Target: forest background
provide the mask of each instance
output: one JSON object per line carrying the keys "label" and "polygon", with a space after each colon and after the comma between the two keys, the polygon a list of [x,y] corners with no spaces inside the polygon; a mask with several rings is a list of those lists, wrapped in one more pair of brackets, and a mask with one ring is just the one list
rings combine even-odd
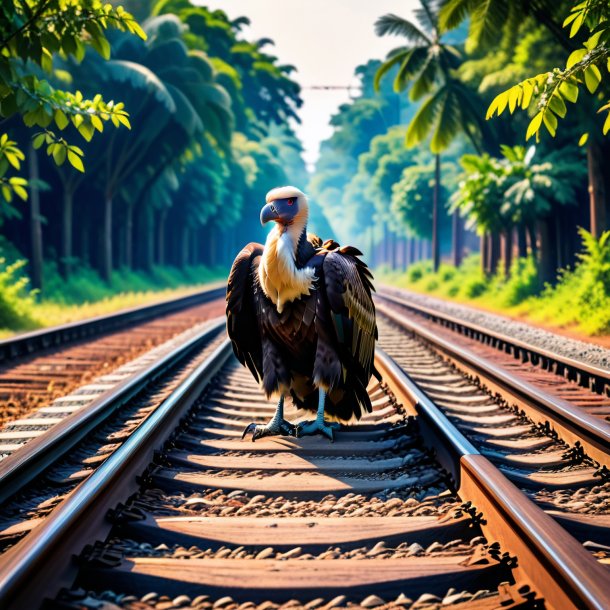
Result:
{"label": "forest background", "polygon": [[374,26],[379,35],[396,37],[397,47],[385,60],[373,59],[355,70],[362,88],[332,116],[333,135],[323,143],[315,169],[309,176],[294,127],[302,101],[293,66],[281,64],[269,39],[247,40],[247,17],[232,18],[184,0],[132,1],[104,4],[94,0],[23,0],[0,10],[0,134],[1,240],[0,329],[22,330],[124,306],[143,299],[137,293],[222,279],[241,244],[265,238],[257,217],[266,192],[280,183],[306,184],[311,200],[311,231],[358,246],[381,280],[562,325],[576,325],[589,334],[610,332],[610,200],[609,78],[610,12],[607,2],[423,0],[413,16],[382,15]]}

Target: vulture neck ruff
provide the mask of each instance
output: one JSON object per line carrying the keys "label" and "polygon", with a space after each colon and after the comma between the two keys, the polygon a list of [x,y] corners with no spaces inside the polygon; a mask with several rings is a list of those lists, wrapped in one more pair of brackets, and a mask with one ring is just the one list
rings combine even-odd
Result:
{"label": "vulture neck ruff", "polygon": [[278,313],[282,313],[285,304],[310,293],[315,279],[315,269],[308,267],[300,268],[296,267],[296,255],[300,237],[306,229],[307,221],[307,209],[305,208],[295,217],[293,223],[287,226],[276,224],[267,237],[258,271],[260,284],[264,293],[275,305]]}

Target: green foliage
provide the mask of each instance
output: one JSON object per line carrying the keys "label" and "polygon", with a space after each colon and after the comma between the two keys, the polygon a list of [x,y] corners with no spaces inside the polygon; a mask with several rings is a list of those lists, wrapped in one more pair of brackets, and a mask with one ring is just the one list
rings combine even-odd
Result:
{"label": "green foliage", "polygon": [[489,155],[465,155],[460,162],[464,169],[458,189],[452,197],[452,207],[468,218],[468,225],[477,229],[480,233],[501,232],[517,224],[532,222],[536,219],[548,216],[554,206],[574,204],[578,188],[582,186],[586,178],[586,168],[582,158],[562,150],[549,154],[544,163],[534,163],[536,149],[532,147],[528,150],[521,146],[501,146],[502,158],[496,158]]}
{"label": "green foliage", "polygon": [[[533,111],[534,115],[530,122],[526,132],[526,140],[534,136],[538,142],[543,124],[550,136],[555,137],[559,118],[565,118],[569,104],[576,104],[583,86],[591,95],[595,95],[603,80],[607,80],[610,68],[610,5],[605,0],[588,0],[574,5],[563,23],[564,28],[569,28],[569,37],[574,38],[584,27],[588,32],[587,37],[579,48],[572,51],[565,61],[565,68],[559,68],[528,78],[497,95],[492,102],[487,112],[488,119],[495,115],[501,115],[507,107],[511,115],[518,109]],[[601,129],[604,136],[610,131],[610,100],[606,98],[606,102],[598,108],[598,113],[606,112],[606,117]],[[587,135],[583,134],[580,140],[581,145],[586,142]]]}
{"label": "green foliage", "polygon": [[[119,29],[144,38],[145,34],[132,16],[120,6],[114,7],[99,0],[20,0],[3,5],[0,14],[0,117],[9,118],[15,115],[21,116],[25,125],[29,128],[36,126],[43,128],[44,132],[35,136],[36,147],[48,144],[47,152],[59,166],[67,159],[78,171],[83,171],[80,149],[71,146],[48,127],[53,123],[62,132],[70,123],[86,141],[91,140],[95,131],[103,131],[104,122],[110,121],[116,126],[130,126],[127,113],[122,104],[104,101],[100,94],[88,100],[80,91],[72,92],[53,86],[53,55],[60,53],[65,57],[72,57],[79,61],[84,58],[86,47],[92,47],[107,60],[110,55],[110,44],[106,36],[106,29]],[[9,202],[14,193],[25,200],[25,182],[15,182],[13,178],[5,178],[8,162],[17,172],[20,168],[16,160],[23,160],[24,156],[13,141],[10,149],[0,148],[0,175],[3,197]]]}
{"label": "green foliage", "polygon": [[429,261],[421,262],[411,266],[403,276],[390,276],[384,278],[400,286],[481,306],[556,326],[575,326],[590,336],[610,333],[610,230],[596,240],[589,232],[579,229],[583,242],[583,250],[579,255],[579,262],[573,270],[562,270],[556,286],[546,285],[541,292],[536,261],[531,257],[514,260],[507,278],[501,271],[490,277],[484,276],[480,268],[479,257],[474,255],[465,260],[460,269],[448,268],[442,265],[437,273],[432,273]]}
{"label": "green foliage", "polygon": [[476,94],[456,77],[456,71],[462,60],[462,55],[458,48],[443,40],[439,24],[439,14],[437,6],[428,0],[420,0],[421,7],[416,13],[418,21],[412,22],[392,14],[382,16],[376,23],[377,35],[398,35],[406,39],[407,44],[390,52],[386,60],[379,68],[375,76],[375,84],[377,89],[385,73],[397,67],[393,89],[398,93],[410,87],[409,96],[414,102],[425,98],[408,128],[406,138],[407,146],[412,147],[421,144],[430,136],[430,149],[434,155],[443,152],[459,133],[470,139],[477,150],[481,147],[481,136],[485,128],[476,109]]}
{"label": "green foliage", "polygon": [[5,257],[0,257],[0,328],[21,329],[29,329],[35,327],[34,309],[36,302],[36,293],[28,288],[29,280],[23,273],[23,269],[28,262],[24,260],[18,260],[12,263],[8,263]]}

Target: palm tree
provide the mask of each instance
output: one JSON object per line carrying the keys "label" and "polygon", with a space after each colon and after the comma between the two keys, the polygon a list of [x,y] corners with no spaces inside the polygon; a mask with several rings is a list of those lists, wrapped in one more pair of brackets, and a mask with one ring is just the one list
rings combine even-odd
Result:
{"label": "palm tree", "polygon": [[[456,70],[461,62],[461,53],[457,48],[443,40],[439,26],[439,12],[430,0],[420,0],[421,7],[415,11],[416,21],[410,21],[393,14],[388,14],[379,18],[375,25],[378,36],[395,35],[404,37],[407,44],[391,51],[376,73],[375,86],[377,91],[384,75],[394,67],[398,67],[394,81],[395,92],[403,91],[410,86],[409,96],[412,101],[424,100],[408,127],[405,144],[410,147],[420,144],[430,136],[430,150],[435,156],[435,186],[433,191],[432,238],[433,266],[437,271],[440,260],[439,233],[440,155],[459,133],[463,133],[471,142],[477,152],[481,152],[482,135],[487,129],[476,107],[475,93],[457,79]],[[454,263],[460,264],[460,252],[457,246],[459,231],[459,216],[454,214]]]}
{"label": "palm tree", "polygon": [[[103,62],[92,54],[77,71],[82,83],[95,77],[95,87],[100,87],[100,80],[105,89],[121,89],[131,117],[132,129],[101,134],[90,146],[94,149],[88,158],[100,160],[100,164],[88,169],[101,181],[104,194],[102,235],[103,251],[101,269],[104,279],[109,280],[113,267],[113,248],[112,235],[114,199],[128,180],[136,188],[125,198],[125,250],[127,264],[131,262],[133,214],[135,205],[142,200],[170,163],[177,159],[198,139],[208,136],[225,151],[229,148],[232,126],[231,101],[225,90],[216,83],[214,71],[207,57],[201,51],[189,51],[182,40],[183,24],[172,14],[150,19],[144,26],[148,36],[148,42],[134,41],[126,36],[118,37],[113,46],[113,60]],[[69,168],[61,169],[64,188],[65,233],[71,234],[72,196],[84,177]],[[71,240],[64,237],[64,257],[69,258]],[[152,231],[151,214],[147,209],[147,231]],[[139,173],[144,173],[144,179],[137,179]]]}

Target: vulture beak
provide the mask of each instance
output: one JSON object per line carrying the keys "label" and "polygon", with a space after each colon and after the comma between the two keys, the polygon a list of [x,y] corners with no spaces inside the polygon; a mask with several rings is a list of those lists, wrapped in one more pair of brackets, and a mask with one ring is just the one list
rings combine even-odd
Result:
{"label": "vulture beak", "polygon": [[270,221],[274,221],[279,220],[280,216],[274,202],[270,202],[263,207],[260,214],[260,220],[262,225],[263,225]]}

